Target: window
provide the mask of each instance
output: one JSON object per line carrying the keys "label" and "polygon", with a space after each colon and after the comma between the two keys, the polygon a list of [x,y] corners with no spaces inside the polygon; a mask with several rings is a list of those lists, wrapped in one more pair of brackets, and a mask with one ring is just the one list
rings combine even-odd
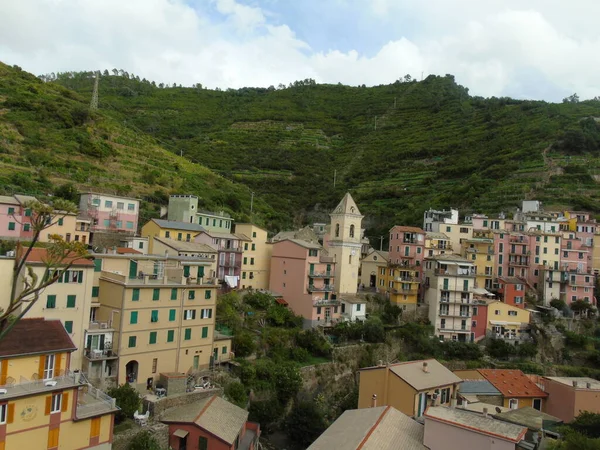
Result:
{"label": "window", "polygon": [[202,309],[201,312],[201,319],[205,319],[208,318],[208,319],[212,318],[212,309],[208,308],[209,309]]}
{"label": "window", "polygon": [[202,338],[207,338],[208,336],[208,329],[210,328],[206,327],[202,327]]}
{"label": "window", "polygon": [[338,224],[336,224],[335,229],[335,237],[339,237],[340,227],[340,225]]}
{"label": "window", "polygon": [[61,411],[62,401],[62,394],[60,393],[56,393],[58,394],[53,394],[51,400],[51,404],[50,413],[56,413]]}
{"label": "window", "polygon": [[15,230],[15,222],[9,222],[8,225],[8,230],[13,231]]}
{"label": "window", "polygon": [[247,252],[248,248],[248,243],[245,243],[244,246],[244,250],[246,250]]}
{"label": "window", "polygon": [[195,290],[190,290],[188,293],[188,299],[190,300],[194,300],[195,298]]}
{"label": "window", "polygon": [[52,309],[56,307],[56,295],[47,295],[47,299],[46,306],[47,309]]}
{"label": "window", "polygon": [[350,238],[354,238],[355,230],[355,226],[352,224],[350,227],[349,236]]}
{"label": "window", "polygon": [[157,310],[152,310],[151,313],[151,322],[155,323],[158,322],[159,318],[159,311]]}
{"label": "window", "polygon": [[154,375],[157,371],[157,365],[158,359],[156,358],[154,358],[152,364],[152,372]]}
{"label": "window", "polygon": [[254,265],[254,258],[250,258],[250,265]]}
{"label": "window", "polygon": [[[134,223],[131,221],[127,221],[126,224],[126,228],[129,229],[133,229],[134,227]],[[140,248],[142,248],[141,246]]]}
{"label": "window", "polygon": [[113,202],[110,200],[105,200],[105,207],[108,208],[112,208],[112,206]]}
{"label": "window", "polygon": [[548,251],[547,247],[544,247],[543,249],[543,253],[546,254],[548,253]]}
{"label": "window", "polygon": [[467,280],[463,280],[463,291],[467,292],[469,289],[469,281]]}
{"label": "window", "polygon": [[138,248],[141,249],[145,248],[144,247],[144,242],[139,242],[138,244]]}
{"label": "window", "polygon": [[29,232],[30,230],[30,225],[29,223],[25,223],[23,226],[23,231],[25,232]]}
{"label": "window", "polygon": [[194,320],[196,317],[196,310],[194,309],[190,309],[192,310],[184,310],[184,320]]}
{"label": "window", "polygon": [[157,301],[160,300],[160,289],[156,288],[154,288],[153,291],[153,295],[152,299],[153,301]]}
{"label": "window", "polygon": [[124,208],[124,202],[117,202],[117,209],[119,210],[123,210]]}
{"label": "window", "polygon": [[167,333],[167,342],[173,342],[174,340],[174,330],[168,330]]}
{"label": "window", "polygon": [[59,283],[77,283],[81,284],[83,281],[83,270],[67,270],[63,272],[61,276],[58,280]]}
{"label": "window", "polygon": [[59,218],[58,221],[58,226],[63,226],[64,223],[64,219],[63,218]]}
{"label": "window", "polygon": [[138,322],[138,312],[136,311],[131,311],[130,314],[130,324],[137,324]]}
{"label": "window", "polygon": [[309,252],[309,256],[313,256],[314,257],[318,256],[318,250],[314,249],[310,249]]}
{"label": "window", "polygon": [[130,336],[128,342],[128,347],[131,348],[135,348],[136,346],[136,336]]}
{"label": "window", "polygon": [[208,450],[208,441],[206,437],[201,436],[199,437],[198,450]]}
{"label": "window", "polygon": [[447,403],[450,399],[450,388],[446,388],[441,390],[441,404],[443,404]]}
{"label": "window", "polygon": [[76,295],[68,295],[67,298],[67,308],[74,308],[76,304]]}
{"label": "window", "polygon": [[519,296],[516,296],[515,299],[515,304],[522,304],[523,302],[523,297]]}
{"label": "window", "polygon": [[178,236],[177,238],[180,242],[182,239],[182,233],[178,233]]}
{"label": "window", "polygon": [[190,328],[186,328],[184,332],[184,340],[190,340],[191,338],[192,329]]}
{"label": "window", "polygon": [[166,238],[170,238],[170,231],[165,231],[165,236]]}
{"label": "window", "polygon": [[134,288],[132,291],[132,301],[139,301],[139,296],[140,292],[139,288]]}
{"label": "window", "polygon": [[[246,272],[243,272],[242,275],[242,279],[246,279]],[[285,270],[284,273],[285,275]]]}
{"label": "window", "polygon": [[518,399],[510,399],[509,402],[509,408],[512,409],[518,409]]}
{"label": "window", "polygon": [[246,265],[247,263],[247,257],[244,257],[243,260],[243,264]]}
{"label": "window", "polygon": [[8,215],[13,215],[15,211],[15,208],[13,207],[9,207],[8,210]]}
{"label": "window", "polygon": [[256,247],[254,243],[253,243],[251,247],[251,250],[254,251],[256,250]]}
{"label": "window", "polygon": [[472,321],[472,328],[476,328],[477,326],[477,321]]}
{"label": "window", "polygon": [[110,227],[110,220],[108,219],[104,219],[103,222],[103,226],[106,228]]}
{"label": "window", "polygon": [[97,298],[99,295],[99,288],[98,286],[94,286],[93,288],[92,286],[92,298]]}
{"label": "window", "polygon": [[473,307],[472,311],[472,315],[475,316],[479,315],[478,314],[478,307],[474,306],[476,307]]}
{"label": "window", "polygon": [[362,306],[359,302],[356,306],[356,311],[359,312],[361,311],[361,306]]}
{"label": "window", "polygon": [[155,331],[151,331],[149,335],[149,344],[156,344],[157,336],[157,332]]}
{"label": "window", "polygon": [[92,205],[99,206],[100,204],[100,200],[99,198],[95,198],[93,199],[92,200]]}
{"label": "window", "polygon": [[178,295],[177,294],[177,290],[176,288],[172,288],[171,290],[171,294],[170,299],[173,300],[177,300]]}
{"label": "window", "polygon": [[[5,424],[8,422],[12,422],[12,418],[8,418],[8,409],[9,405],[7,403],[0,405],[0,424]],[[13,410],[13,415],[14,413],[14,405],[12,406]]]}
{"label": "window", "polygon": [[211,292],[212,291],[209,290],[205,291],[205,299],[211,299]]}
{"label": "window", "polygon": [[66,331],[70,334],[74,333],[73,332],[73,321],[65,321],[64,326]]}
{"label": "window", "polygon": [[495,310],[495,315],[500,315],[500,310]]}

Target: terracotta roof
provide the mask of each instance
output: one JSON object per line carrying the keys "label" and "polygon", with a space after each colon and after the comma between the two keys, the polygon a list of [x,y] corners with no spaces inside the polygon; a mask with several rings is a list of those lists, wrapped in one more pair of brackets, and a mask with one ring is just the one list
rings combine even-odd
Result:
{"label": "terracotta roof", "polygon": [[390,229],[390,232],[394,231],[399,232],[406,232],[417,233],[426,234],[426,232],[422,229],[417,227],[403,226],[395,226]]}
{"label": "terracotta roof", "polygon": [[0,357],[19,356],[67,351],[71,352],[76,350],[76,346],[73,343],[60,320],[46,320],[42,318],[20,319],[0,342]]}
{"label": "terracotta roof", "polygon": [[[37,248],[33,248],[27,258],[27,262],[35,264],[38,263],[44,263],[47,259],[47,248],[35,247]],[[73,263],[73,265],[78,266],[93,266],[94,262],[89,259],[82,258]],[[72,252],[63,262],[65,265],[74,259],[79,258],[79,256]]]}
{"label": "terracotta roof", "polygon": [[275,301],[279,304],[285,306],[289,305],[287,304],[289,303],[282,298],[276,298]]}
{"label": "terracotta roof", "polygon": [[424,414],[425,418],[444,423],[471,431],[477,432],[512,442],[517,443],[524,439],[527,429],[526,427],[500,421],[493,418],[457,408],[438,407],[429,407]]}
{"label": "terracotta roof", "polygon": [[161,420],[162,422],[188,423],[192,423],[217,437],[231,446],[239,434],[247,419],[248,415],[247,411],[217,396],[212,396],[203,399],[192,404],[174,408],[166,412]]}
{"label": "terracotta roof", "polygon": [[423,440],[424,427],[412,419],[390,406],[379,407],[345,411],[307,450],[328,450],[332,449],[341,450],[423,450],[427,448],[422,444]]}
{"label": "terracotta roof", "polygon": [[549,395],[546,393],[528,378],[521,370],[509,369],[478,369],[478,372],[486,379],[497,389],[498,389],[505,398],[545,398]]}
{"label": "terracotta roof", "polygon": [[500,283],[509,284],[525,284],[525,282],[516,277],[499,277],[499,279]]}
{"label": "terracotta roof", "polygon": [[138,250],[126,247],[117,247],[116,250],[117,254],[142,254]]}

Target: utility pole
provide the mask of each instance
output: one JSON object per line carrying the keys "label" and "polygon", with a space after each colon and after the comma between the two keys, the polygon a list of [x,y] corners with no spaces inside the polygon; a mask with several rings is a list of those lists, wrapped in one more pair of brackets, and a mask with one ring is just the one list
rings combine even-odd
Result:
{"label": "utility pole", "polygon": [[338,169],[334,169],[334,177],[333,186],[335,189],[336,184],[337,170]]}
{"label": "utility pole", "polygon": [[253,209],[253,202],[254,192],[251,192],[251,198],[250,213],[252,217]]}
{"label": "utility pole", "polygon": [[180,156],[183,157],[183,150],[180,150]]}
{"label": "utility pole", "polygon": [[384,236],[382,236],[384,235],[380,236],[380,251],[382,251],[383,246],[383,242]]}
{"label": "utility pole", "polygon": [[90,111],[94,111],[98,109],[98,87],[100,73],[97,70],[95,77],[93,92],[91,101],[90,106]]}

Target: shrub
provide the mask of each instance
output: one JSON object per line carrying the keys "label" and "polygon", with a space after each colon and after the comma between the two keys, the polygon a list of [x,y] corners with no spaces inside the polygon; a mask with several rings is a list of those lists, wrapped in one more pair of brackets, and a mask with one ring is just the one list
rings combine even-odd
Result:
{"label": "shrub", "polygon": [[140,393],[127,383],[120,386],[109,389],[107,393],[109,396],[116,399],[116,404],[120,409],[117,413],[115,418],[116,422],[120,422],[127,418],[132,418],[135,412],[140,410],[141,402]]}
{"label": "shrub", "polygon": [[562,311],[566,308],[566,304],[563,300],[557,299],[552,299],[550,302],[550,306],[557,309],[557,310]]}
{"label": "shrub", "polygon": [[516,350],[514,346],[508,343],[501,339],[489,339],[487,343],[486,348],[487,352],[491,357],[501,359],[505,359],[516,354]]}
{"label": "shrub", "polygon": [[301,331],[296,337],[296,345],[303,348],[314,355],[321,356],[329,356],[331,352],[331,345],[323,335],[322,333],[315,329]]}
{"label": "shrub", "polygon": [[249,420],[260,424],[263,432],[267,433],[273,430],[273,424],[280,418],[283,413],[283,409],[276,399],[267,399],[269,400],[251,401],[249,409]]}
{"label": "shrub", "polygon": [[364,338],[366,342],[376,343],[383,342],[385,338],[385,332],[383,324],[381,320],[377,317],[372,316],[367,319],[364,324]]}
{"label": "shrub", "polygon": [[290,349],[290,358],[293,360],[301,363],[306,362],[310,359],[310,355],[309,351],[304,348],[300,347],[294,347]]}
{"label": "shrub", "polygon": [[228,399],[233,403],[242,408],[245,408],[247,404],[248,398],[245,387],[239,382],[235,381],[226,385],[224,392]]}
{"label": "shrub", "polygon": [[248,294],[244,296],[243,300],[246,304],[255,309],[262,310],[267,310],[274,302],[274,297],[268,294],[260,292],[254,292]]}
{"label": "shrub", "polygon": [[324,415],[321,409],[316,405],[314,401],[303,401],[294,405],[287,420],[287,432],[292,441],[306,447],[316,440],[327,427]]}
{"label": "shrub", "polygon": [[245,357],[251,355],[256,349],[256,344],[254,340],[254,336],[247,331],[240,331],[234,336],[233,341],[233,346],[236,356]]}
{"label": "shrub", "polygon": [[161,450],[161,449],[157,441],[149,431],[144,430],[136,434],[127,447],[127,450]]}

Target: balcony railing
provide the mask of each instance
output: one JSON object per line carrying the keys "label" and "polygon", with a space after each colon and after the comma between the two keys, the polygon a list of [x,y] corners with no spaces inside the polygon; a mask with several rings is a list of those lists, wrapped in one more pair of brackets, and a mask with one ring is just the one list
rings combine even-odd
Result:
{"label": "balcony railing", "polygon": [[408,289],[399,288],[401,289],[392,289],[392,292],[395,294],[404,294],[411,295],[416,294],[418,293],[418,289],[414,288]]}
{"label": "balcony railing", "polygon": [[218,248],[219,251],[230,252],[241,252],[243,251],[243,247],[241,246],[233,246],[219,245]]}
{"label": "balcony railing", "polygon": [[308,284],[310,285],[307,286],[307,290],[309,293],[316,292],[332,292],[335,288],[331,285],[316,286]]}
{"label": "balcony railing", "polygon": [[434,271],[435,275],[442,276],[457,276],[474,277],[477,275],[475,269],[471,270],[462,270],[450,271],[446,269],[436,268]]}
{"label": "balcony railing", "polygon": [[472,317],[471,313],[456,312],[444,311],[440,311],[439,314],[440,316],[455,317],[468,318]]}
{"label": "balcony railing", "polygon": [[229,261],[225,260],[227,261],[221,262],[220,261],[219,266],[224,267],[241,268],[241,261],[235,261],[233,262]]}
{"label": "balcony railing", "polygon": [[334,273],[330,271],[326,271],[324,272],[310,272],[308,276],[312,278],[322,278],[333,277],[334,275]]}
{"label": "balcony railing", "polygon": [[313,301],[313,305],[314,307],[321,306],[337,306],[341,305],[341,301],[336,299],[319,299]]}
{"label": "balcony railing", "polygon": [[96,350],[94,349],[85,349],[85,357],[89,360],[95,361],[96,360],[101,360],[114,359],[118,358],[117,352],[111,349]]}

